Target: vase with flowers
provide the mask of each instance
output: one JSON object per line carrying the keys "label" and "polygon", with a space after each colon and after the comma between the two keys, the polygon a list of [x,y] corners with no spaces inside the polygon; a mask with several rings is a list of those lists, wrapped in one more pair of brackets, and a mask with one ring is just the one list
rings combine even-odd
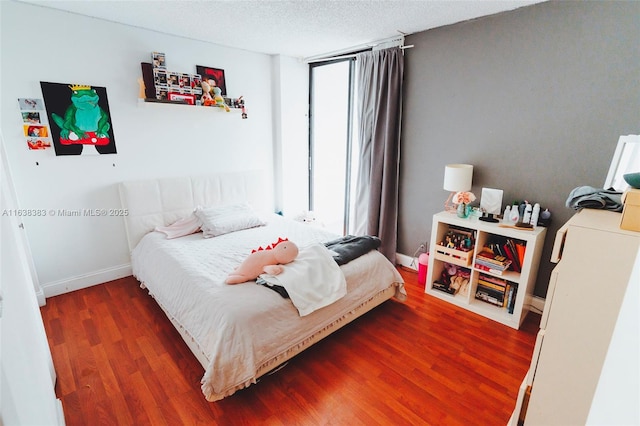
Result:
{"label": "vase with flowers", "polygon": [[456,192],[453,197],[452,202],[457,205],[456,213],[457,212],[457,217],[466,218],[469,216],[470,207],[469,206],[470,203],[476,200],[475,196],[472,192],[466,191]]}

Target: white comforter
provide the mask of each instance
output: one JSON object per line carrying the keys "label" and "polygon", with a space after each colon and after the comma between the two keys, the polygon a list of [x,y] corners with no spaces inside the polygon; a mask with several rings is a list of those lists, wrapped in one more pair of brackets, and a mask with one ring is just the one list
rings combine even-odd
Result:
{"label": "white comforter", "polygon": [[256,381],[258,370],[272,364],[275,368],[288,350],[304,344],[311,336],[329,326],[391,285],[396,285],[396,298],[402,300],[406,297],[401,276],[392,264],[377,251],[373,251],[341,267],[347,282],[347,295],[324,307],[302,317],[289,299],[284,299],[277,292],[252,282],[235,285],[225,285],[224,279],[253,249],[273,243],[280,237],[288,238],[301,248],[333,239],[335,235],[305,224],[286,220],[274,215],[268,221],[268,225],[205,239],[200,233],[172,240],[157,232],[148,233],[132,252],[132,271],[184,334],[192,339],[200,353],[195,356],[207,360],[202,381],[203,392],[208,401],[219,400]]}

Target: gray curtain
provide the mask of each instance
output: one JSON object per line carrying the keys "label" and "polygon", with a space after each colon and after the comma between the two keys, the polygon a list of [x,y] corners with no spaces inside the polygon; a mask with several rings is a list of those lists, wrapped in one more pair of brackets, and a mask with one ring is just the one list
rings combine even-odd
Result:
{"label": "gray curtain", "polygon": [[359,235],[376,235],[383,241],[379,249],[394,265],[397,242],[398,193],[399,171],[401,117],[402,113],[403,53],[399,47],[395,47],[356,55],[356,74],[358,89],[357,109],[359,116],[359,128],[360,162],[356,187],[356,199],[354,215],[354,234]]}

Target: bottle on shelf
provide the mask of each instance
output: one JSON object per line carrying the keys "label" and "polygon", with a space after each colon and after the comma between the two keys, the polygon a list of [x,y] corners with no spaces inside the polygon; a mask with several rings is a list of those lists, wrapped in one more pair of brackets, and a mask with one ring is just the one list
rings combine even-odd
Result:
{"label": "bottle on shelf", "polygon": [[519,207],[516,202],[511,208],[511,212],[509,217],[510,223],[515,224],[519,222],[520,218],[519,209]]}
{"label": "bottle on shelf", "polygon": [[508,223],[510,221],[511,207],[510,205],[507,205],[505,208],[503,215],[503,221],[504,223]]}
{"label": "bottle on shelf", "polygon": [[532,211],[531,218],[529,223],[534,226],[537,226],[540,212],[540,205],[539,203],[535,203],[535,204]]}
{"label": "bottle on shelf", "polygon": [[526,224],[529,224],[531,220],[532,211],[532,207],[533,208],[531,204],[527,202],[525,208],[524,213],[522,217],[522,222]]}

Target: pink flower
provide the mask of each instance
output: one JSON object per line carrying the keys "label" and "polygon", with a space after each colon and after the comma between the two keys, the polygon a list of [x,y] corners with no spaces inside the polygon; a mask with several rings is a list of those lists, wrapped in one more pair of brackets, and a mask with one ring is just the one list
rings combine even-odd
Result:
{"label": "pink flower", "polygon": [[476,200],[475,196],[472,192],[468,192],[464,191],[462,192],[457,192],[453,197],[452,201],[456,204],[468,204]]}

